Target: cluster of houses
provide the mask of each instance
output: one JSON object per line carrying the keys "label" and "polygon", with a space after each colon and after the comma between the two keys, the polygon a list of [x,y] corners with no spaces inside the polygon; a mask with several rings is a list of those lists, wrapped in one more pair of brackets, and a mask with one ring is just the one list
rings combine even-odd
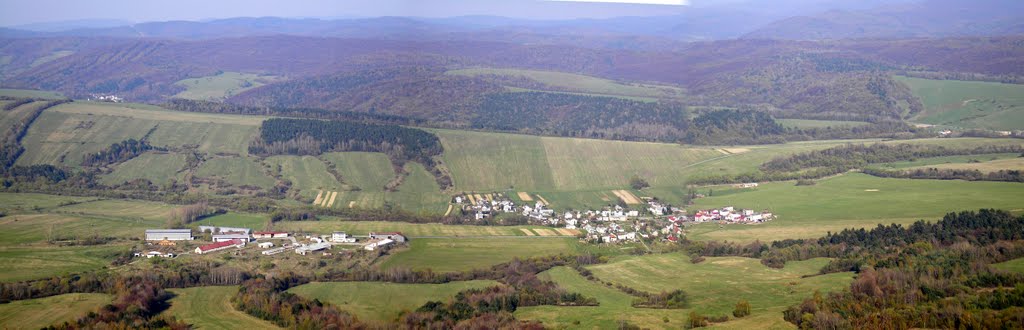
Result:
{"label": "cluster of houses", "polygon": [[[364,249],[370,251],[377,250],[406,242],[407,238],[401,232],[372,232],[364,237],[355,237],[343,232],[334,232],[330,235],[319,236],[309,235],[305,236],[306,243],[300,243],[297,237],[288,232],[272,231],[261,231],[253,232],[248,228],[208,226],[200,226],[199,231],[211,234],[211,243],[198,246],[192,252],[199,255],[234,249],[242,249],[249,243],[256,241],[259,248],[264,250],[260,253],[269,256],[292,250],[297,254],[304,255],[322,251],[326,255],[330,255],[327,251],[335,245],[359,245]],[[176,246],[178,242],[195,240],[191,229],[152,229],[145,232],[145,239],[152,244],[164,247],[171,247]],[[176,254],[157,251],[135,253],[135,257],[174,257]],[[283,240],[280,246],[276,246],[274,242],[268,241],[274,239]]]}
{"label": "cluster of houses", "polygon": [[773,220],[774,216],[771,212],[757,212],[753,210],[745,209],[736,211],[734,207],[728,206],[721,209],[703,210],[697,211],[692,217],[692,221],[697,223],[716,221],[722,221],[730,223],[761,223]]}
{"label": "cluster of houses", "polygon": [[119,103],[124,102],[124,99],[120,97],[115,95],[99,94],[91,94],[89,100],[93,101],[106,102]]}

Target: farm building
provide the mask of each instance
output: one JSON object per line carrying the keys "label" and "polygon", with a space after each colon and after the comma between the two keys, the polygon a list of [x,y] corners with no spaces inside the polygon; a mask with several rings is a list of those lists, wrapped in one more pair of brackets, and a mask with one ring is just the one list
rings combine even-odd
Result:
{"label": "farm building", "polygon": [[249,235],[251,231],[251,228],[231,227],[207,226],[199,226],[200,232],[221,233],[232,232],[242,232],[247,235]]}
{"label": "farm building", "polygon": [[192,240],[191,229],[152,229],[145,232],[147,241],[171,241]]}
{"label": "farm building", "polygon": [[273,247],[274,245],[274,243],[270,242],[262,242],[258,244],[259,249],[260,248],[267,249]]}
{"label": "farm building", "polygon": [[277,248],[276,248],[265,250],[261,252],[264,255],[274,255],[283,252],[287,250],[287,247],[279,247]]}
{"label": "farm building", "polygon": [[279,232],[265,231],[261,231],[259,232],[255,232],[252,234],[253,238],[257,239],[262,238],[285,238],[289,237],[289,233],[287,232]]}
{"label": "farm building", "polygon": [[337,243],[352,243],[357,242],[355,238],[348,235],[344,232],[333,232],[332,234],[331,241]]}
{"label": "farm building", "polygon": [[392,240],[397,242],[402,243],[407,241],[406,237],[400,232],[381,232],[377,233],[373,232],[369,232],[369,238],[372,239],[382,240],[385,239]]}
{"label": "farm building", "polygon": [[238,231],[240,232],[220,232],[222,233],[212,235],[212,240],[215,242],[222,242],[234,240],[240,240],[245,242],[249,242],[249,236],[247,233]]}
{"label": "farm building", "polygon": [[165,253],[158,251],[148,251],[150,252],[142,253],[135,253],[134,256],[137,257],[142,257],[151,258],[158,257],[173,258],[175,255],[172,253]]}
{"label": "farm building", "polygon": [[234,247],[237,248],[243,248],[246,242],[241,240],[231,240],[229,241],[218,242],[202,246],[196,248],[195,253],[198,254],[203,254],[210,253]]}
{"label": "farm building", "polygon": [[313,243],[315,244],[307,245],[303,246],[296,249],[295,251],[297,254],[304,255],[309,254],[307,253],[323,250],[328,249],[332,246],[328,243]]}
{"label": "farm building", "polygon": [[385,239],[377,241],[371,242],[365,245],[363,249],[370,251],[376,250],[378,248],[382,248],[391,245],[395,243],[395,241],[390,239]]}

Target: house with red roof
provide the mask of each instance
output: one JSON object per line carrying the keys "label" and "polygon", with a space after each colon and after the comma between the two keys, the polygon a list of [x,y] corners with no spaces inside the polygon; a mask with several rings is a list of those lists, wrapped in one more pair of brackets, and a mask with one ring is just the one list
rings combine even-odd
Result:
{"label": "house with red roof", "polygon": [[235,240],[223,241],[201,246],[196,248],[195,251],[196,254],[205,254],[227,249],[234,247],[239,249],[245,246],[245,241],[238,239],[233,239]]}

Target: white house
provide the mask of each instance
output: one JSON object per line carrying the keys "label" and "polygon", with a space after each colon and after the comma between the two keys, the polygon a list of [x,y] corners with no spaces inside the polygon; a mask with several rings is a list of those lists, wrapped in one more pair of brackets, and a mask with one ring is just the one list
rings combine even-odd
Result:
{"label": "white house", "polygon": [[266,249],[270,248],[274,246],[274,243],[270,242],[262,242],[258,244],[258,246],[259,248]]}

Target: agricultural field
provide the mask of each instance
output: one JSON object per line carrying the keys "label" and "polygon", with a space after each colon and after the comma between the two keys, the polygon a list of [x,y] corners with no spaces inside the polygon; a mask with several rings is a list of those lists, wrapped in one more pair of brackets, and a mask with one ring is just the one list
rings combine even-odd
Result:
{"label": "agricultural field", "polygon": [[[9,111],[0,111],[0,130],[7,131],[14,125],[20,122],[29,116],[34,110],[43,105],[46,101],[38,101],[21,105]],[[0,101],[5,104],[9,102],[6,101]]]}
{"label": "agricultural field", "polygon": [[247,90],[259,87],[277,80],[276,76],[236,72],[223,72],[213,76],[185,79],[174,83],[187,89],[173,96],[179,98],[198,100],[217,101],[223,100]]}
{"label": "agricultural field", "polygon": [[382,267],[389,268],[431,269],[436,272],[464,271],[489,267],[493,265],[511,260],[516,257],[521,258],[550,255],[573,252],[575,248],[575,238],[523,238],[423,238],[410,240],[410,249],[398,252],[390,257],[383,263]]}
{"label": "agricultural field", "polygon": [[871,123],[858,121],[845,121],[823,120],[795,119],[776,119],[777,122],[787,128],[799,128],[803,129],[820,128],[826,128],[833,127],[831,128],[846,127],[855,127],[868,125]]}
{"label": "agricultural field", "polygon": [[468,289],[489,287],[501,284],[495,281],[485,280],[452,282],[443,284],[407,284],[372,282],[349,282],[311,283],[292,288],[289,292],[311,299],[315,299],[332,304],[355,315],[361,320],[392,321],[399,317],[400,313],[413,311],[429,301],[447,301],[459,292]]}
{"label": "agricultural field", "polygon": [[116,254],[128,250],[127,246],[106,245],[97,247],[68,247],[0,246],[0,264],[5,265],[5,269],[0,275],[0,282],[13,282],[44,278],[64,274],[100,269],[109,265]]}
{"label": "agricultural field", "polygon": [[986,82],[923,79],[897,76],[896,79],[910,87],[911,91],[921,100],[925,110],[910,119],[915,122],[961,128],[976,128],[998,130],[1017,130],[1024,127],[1024,85]]}
{"label": "agricultural field", "polygon": [[103,305],[111,302],[111,295],[93,293],[73,293],[42,298],[16,301],[0,305],[0,328],[7,329],[38,329],[68,321],[72,321],[91,311],[97,310]]}
{"label": "agricultural field", "polygon": [[203,162],[195,172],[196,176],[202,178],[217,178],[225,181],[233,185],[249,185],[264,188],[273,187],[276,181],[273,177],[268,176],[265,171],[262,164],[253,158],[243,157],[214,157]]}
{"label": "agricultural field", "polygon": [[15,211],[24,211],[37,209],[42,210],[79,202],[100,199],[96,197],[86,197],[64,196],[29,193],[8,193],[4,192],[0,194],[0,211],[12,212]]}
{"label": "agricultural field", "polygon": [[183,289],[169,289],[176,296],[169,301],[171,306],[162,314],[171,316],[190,324],[199,329],[274,329],[279,328],[271,323],[249,315],[235,309],[229,300],[239,291],[237,286],[208,286]]}
{"label": "agricultural field", "polygon": [[328,172],[326,163],[316,157],[310,156],[274,156],[265,159],[264,162],[272,167],[279,167],[283,178],[292,182],[292,190],[296,190],[300,192],[303,197],[313,199],[317,194],[317,190],[337,191],[342,190],[343,186]]}
{"label": "agricultural field", "polygon": [[169,218],[171,211],[176,207],[173,205],[155,202],[128,200],[96,200],[55,208],[52,212],[94,217],[106,217],[124,219],[135,221],[148,221],[165,220]]}
{"label": "agricultural field", "polygon": [[496,75],[528,78],[549,86],[578,92],[603,96],[619,96],[653,98],[676,98],[683,97],[686,92],[682,89],[674,86],[627,83],[623,83],[597,77],[561,72],[517,69],[482,68],[470,68],[450,71],[446,74],[468,76]]}
{"label": "agricultural field", "polygon": [[[705,209],[729,206],[758,210],[768,210],[778,216],[776,220],[757,225],[736,225],[700,224],[689,228],[688,238],[700,240],[767,241],[788,238],[812,238],[847,228],[872,227],[880,223],[911,223],[918,220],[936,220],[949,212],[987,208],[1003,209],[1018,213],[1024,212],[1024,184],[1002,182],[979,182],[880,178],[858,173],[851,173],[818,181],[814,186],[796,186],[793,181],[762,184],[758,187],[722,195],[712,192],[709,197],[697,199],[691,209]],[[706,194],[716,186],[699,190]]]}
{"label": "agricultural field", "polygon": [[395,192],[386,193],[387,200],[402,209],[411,210],[417,210],[421,212],[439,214],[446,210],[450,196],[442,193],[433,176],[420,163],[407,163],[405,166],[409,174]]}
{"label": "agricultural field", "polygon": [[934,167],[934,165],[945,165],[966,164],[975,161],[987,161],[1004,160],[1017,158],[1021,155],[1010,153],[1004,153],[1002,154],[968,155],[936,157],[923,158],[910,161],[896,162],[872,165],[871,167],[885,169],[905,169],[919,167]]}
{"label": "agricultural field", "polygon": [[1019,258],[992,265],[996,268],[1007,271],[1015,272],[1020,273],[1024,273],[1024,258]]}
{"label": "agricultural field", "polygon": [[328,234],[334,231],[343,231],[349,234],[360,235],[365,235],[370,232],[380,232],[397,231],[414,238],[421,237],[452,237],[513,236],[526,236],[523,230],[542,229],[548,227],[536,226],[484,226],[462,225],[446,225],[434,223],[423,224],[377,221],[349,221],[328,218],[318,221],[283,221],[274,223],[274,230],[281,230],[311,233]]}
{"label": "agricultural field", "polygon": [[61,99],[66,98],[62,94],[58,92],[35,90],[16,89],[12,89],[0,88],[0,96],[17,97],[27,97],[43,99]]}
{"label": "agricultural field", "polygon": [[1018,156],[1015,158],[1000,159],[985,161],[965,163],[950,163],[925,166],[916,167],[918,168],[958,169],[963,170],[976,170],[985,173],[996,172],[1002,170],[1024,170],[1024,158]]}
{"label": "agricultural field", "polygon": [[101,176],[100,182],[106,185],[114,185],[137,179],[145,179],[157,185],[161,185],[169,182],[173,179],[180,181],[184,178],[179,172],[186,166],[185,154],[165,153],[149,152],[124,162],[116,166],[111,173]]}
{"label": "agricultural field", "polygon": [[390,161],[384,153],[360,152],[330,152],[320,156],[327,161],[336,165],[336,169],[346,183],[353,188],[357,187],[364,192],[382,192],[386,183],[392,179],[395,175]]}
{"label": "agricultural field", "polygon": [[266,226],[270,216],[263,214],[226,213],[224,214],[208,217],[193,223],[197,225],[205,225],[231,227],[238,227],[251,228],[255,230],[259,230]]}
{"label": "agricultural field", "polygon": [[[588,266],[597,278],[651,292],[657,292],[681,289],[687,292],[692,309],[676,310],[638,309],[630,306],[633,297],[614,289],[587,280],[570,268],[560,267],[541,273],[541,277],[553,280],[568,290],[597,298],[602,305],[593,307],[565,307],[543,306],[522,308],[516,312],[517,318],[541,320],[548,326],[566,326],[574,328],[612,328],[620,318],[644,328],[681,328],[691,310],[707,315],[729,315],[732,320],[716,327],[743,329],[755,325],[759,328],[792,328],[782,318],[781,310],[811,296],[816,289],[825,292],[846,288],[853,277],[852,273],[841,273],[801,278],[802,275],[815,274],[819,268],[827,263],[826,258],[788,263],[784,269],[773,269],[763,266],[755,259],[733,257],[709,258],[701,264],[691,264],[687,255],[675,253],[643,256],[624,256],[605,264]],[[749,300],[753,314],[740,320],[733,319],[731,312],[736,302],[741,299]]]}

